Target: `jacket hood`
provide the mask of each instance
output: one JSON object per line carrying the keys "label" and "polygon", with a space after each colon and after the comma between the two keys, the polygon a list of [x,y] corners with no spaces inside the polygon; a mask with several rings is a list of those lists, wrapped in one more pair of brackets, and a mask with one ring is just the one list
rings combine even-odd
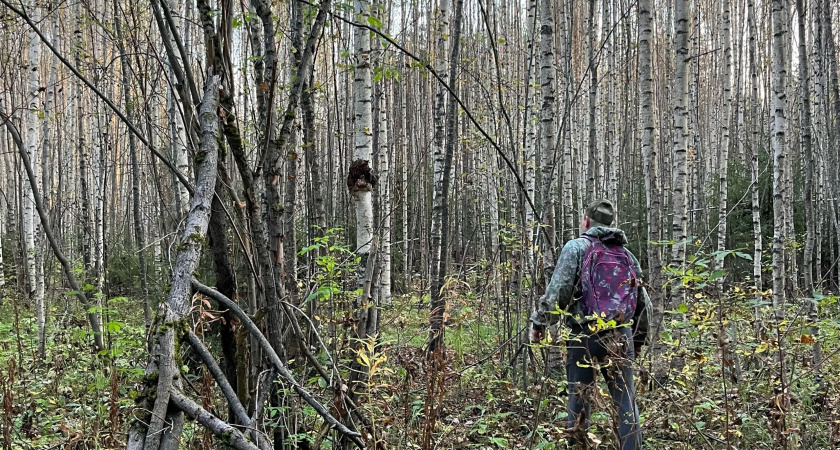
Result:
{"label": "jacket hood", "polygon": [[584,234],[585,235],[597,238],[606,244],[622,245],[626,245],[628,241],[627,240],[625,234],[621,229],[601,226],[596,226],[588,229]]}

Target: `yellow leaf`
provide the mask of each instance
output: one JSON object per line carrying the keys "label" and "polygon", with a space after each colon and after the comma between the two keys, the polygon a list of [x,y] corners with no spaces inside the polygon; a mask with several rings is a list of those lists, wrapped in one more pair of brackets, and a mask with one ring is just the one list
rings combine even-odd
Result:
{"label": "yellow leaf", "polygon": [[758,345],[755,351],[755,354],[758,354],[767,351],[769,347],[768,344],[764,343]]}

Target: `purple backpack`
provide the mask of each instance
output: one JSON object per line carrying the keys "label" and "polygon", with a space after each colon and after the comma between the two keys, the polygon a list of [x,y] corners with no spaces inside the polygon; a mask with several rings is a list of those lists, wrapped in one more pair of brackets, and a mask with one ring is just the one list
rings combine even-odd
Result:
{"label": "purple backpack", "polygon": [[633,317],[637,303],[637,277],[632,260],[622,245],[608,245],[593,236],[582,236],[590,241],[591,245],[585,250],[583,264],[581,271],[581,296],[580,300],[583,312],[587,316],[597,315],[602,316],[605,321],[614,320],[619,324],[627,322]]}

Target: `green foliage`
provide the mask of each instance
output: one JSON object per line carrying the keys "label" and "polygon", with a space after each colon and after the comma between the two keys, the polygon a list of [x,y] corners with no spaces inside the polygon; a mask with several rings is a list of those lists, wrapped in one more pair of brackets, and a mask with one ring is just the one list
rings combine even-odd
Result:
{"label": "green foliage", "polygon": [[339,235],[343,230],[339,228],[333,228],[325,231],[323,236],[314,238],[314,243],[301,249],[299,253],[302,257],[313,252],[316,256],[314,261],[320,270],[316,275],[314,281],[314,288],[305,301],[321,300],[326,301],[338,294],[347,295],[357,294],[356,290],[348,291],[347,286],[344,282],[352,278],[359,263],[359,258],[348,246],[337,243],[341,240]]}

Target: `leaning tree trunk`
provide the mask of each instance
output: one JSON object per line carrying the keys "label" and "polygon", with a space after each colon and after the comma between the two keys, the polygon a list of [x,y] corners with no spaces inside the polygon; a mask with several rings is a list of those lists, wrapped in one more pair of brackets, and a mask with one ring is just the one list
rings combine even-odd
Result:
{"label": "leaning tree trunk", "polygon": [[[180,436],[171,434],[180,432],[169,427],[166,421],[170,407],[170,395],[181,387],[180,370],[176,363],[176,343],[184,339],[190,328],[188,323],[191,306],[191,289],[192,275],[197,268],[208,227],[217,172],[219,123],[217,112],[219,101],[219,76],[213,76],[207,83],[199,115],[201,130],[199,150],[196,155],[196,179],[195,192],[177,254],[169,293],[166,301],[159,306],[151,357],[147,371],[149,383],[144,388],[145,408],[138,413],[130,431],[127,449],[132,450],[138,449],[151,450],[175,450]],[[171,448],[168,443],[175,443]]]}
{"label": "leaning tree trunk", "polygon": [[50,227],[46,209],[43,204],[38,189],[37,178],[32,161],[27,152],[19,134],[7,117],[0,116],[0,120],[6,122],[6,126],[10,133],[21,157],[21,161],[26,175],[29,186],[32,192],[32,199],[43,230],[53,252],[61,265],[70,287],[79,301],[86,309],[94,340],[93,350],[99,351],[104,349],[101,325],[101,320],[99,314],[95,309],[90,309],[93,305],[84,294],[76,280],[73,269],[64,255],[58,242],[54,237]]}

